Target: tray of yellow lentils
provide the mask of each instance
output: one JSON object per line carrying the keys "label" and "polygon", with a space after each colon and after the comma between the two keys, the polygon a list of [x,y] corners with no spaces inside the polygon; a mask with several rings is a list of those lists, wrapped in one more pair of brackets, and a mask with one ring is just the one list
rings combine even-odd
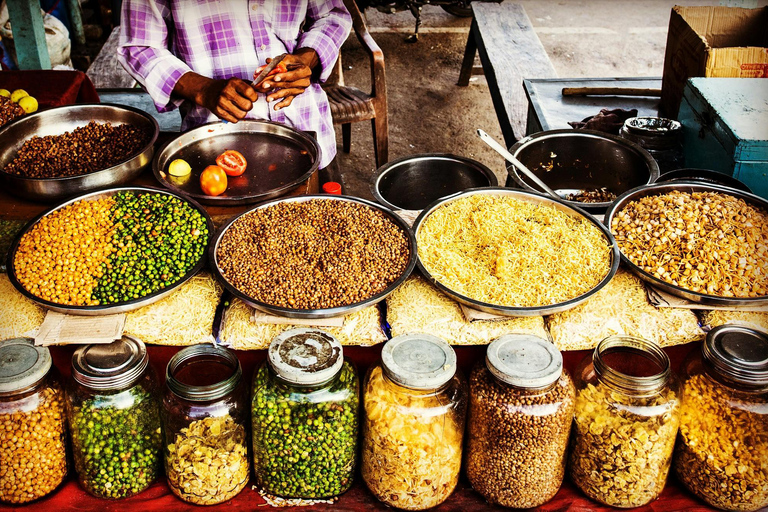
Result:
{"label": "tray of yellow lentils", "polygon": [[71,199],[45,212],[26,225],[15,238],[8,253],[7,270],[10,281],[23,295],[49,309],[64,313],[82,315],[102,315],[126,312],[148,305],[166,296],[201,270],[213,231],[212,220],[198,203],[169,191],[145,187],[121,187],[94,192]]}

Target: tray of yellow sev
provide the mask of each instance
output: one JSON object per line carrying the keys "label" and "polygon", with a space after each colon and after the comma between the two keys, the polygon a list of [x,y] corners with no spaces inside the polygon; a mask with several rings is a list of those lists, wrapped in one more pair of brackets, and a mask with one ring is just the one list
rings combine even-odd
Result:
{"label": "tray of yellow sev", "polygon": [[457,301],[478,310],[508,316],[540,316],[565,311],[585,301],[608,283],[619,268],[619,253],[613,237],[608,229],[587,213],[562,201],[521,190],[491,187],[467,190],[435,202],[422,211],[413,226],[418,248],[418,265],[423,275],[439,289]]}

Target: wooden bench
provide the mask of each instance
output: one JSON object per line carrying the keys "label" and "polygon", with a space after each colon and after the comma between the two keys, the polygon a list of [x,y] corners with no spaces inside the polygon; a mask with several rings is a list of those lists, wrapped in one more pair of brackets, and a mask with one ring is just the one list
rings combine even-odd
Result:
{"label": "wooden bench", "polygon": [[458,86],[467,86],[471,77],[476,53],[480,56],[482,70],[487,80],[493,103],[507,147],[511,146],[525,135],[528,104],[523,86],[523,78],[555,78],[556,73],[522,5],[505,1],[501,3],[475,2],[471,4],[474,14],[458,82]]}

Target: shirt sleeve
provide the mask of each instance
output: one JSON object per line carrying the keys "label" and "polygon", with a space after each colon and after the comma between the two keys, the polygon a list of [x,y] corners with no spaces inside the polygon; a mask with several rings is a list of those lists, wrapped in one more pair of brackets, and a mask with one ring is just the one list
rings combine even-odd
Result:
{"label": "shirt sleeve", "polygon": [[190,67],[169,51],[169,30],[166,20],[171,16],[167,0],[123,0],[122,7],[120,38],[117,52],[119,61],[129,74],[145,88],[153,100],[159,112],[166,112],[178,107],[184,101],[180,98],[171,98],[171,94],[176,84],[184,73],[191,71]]}
{"label": "shirt sleeve", "polygon": [[342,45],[349,34],[352,26],[352,20],[342,0],[309,0],[307,13],[307,17],[310,22],[309,28],[301,34],[298,41],[297,48],[305,47],[314,49],[317,53],[321,66],[320,81],[324,82],[330,76]]}

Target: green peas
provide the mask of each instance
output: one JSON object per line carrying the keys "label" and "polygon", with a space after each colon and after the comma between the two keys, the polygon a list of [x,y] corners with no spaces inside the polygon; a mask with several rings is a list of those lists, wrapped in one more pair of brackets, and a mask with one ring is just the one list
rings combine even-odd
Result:
{"label": "green peas", "polygon": [[280,496],[310,499],[331,497],[341,494],[351,486],[355,467],[358,426],[358,381],[354,368],[346,361],[338,376],[329,384],[322,388],[307,388],[291,387],[277,381],[265,364],[255,374],[252,407],[252,421],[255,471],[257,483],[267,491]]}
{"label": "green peas", "polygon": [[162,440],[160,427],[159,404],[152,394],[139,385],[115,395],[97,396],[84,401],[79,407],[73,408],[70,420],[75,466],[81,483],[89,493],[99,497],[117,499],[133,495],[147,488],[157,477],[161,460]]}

